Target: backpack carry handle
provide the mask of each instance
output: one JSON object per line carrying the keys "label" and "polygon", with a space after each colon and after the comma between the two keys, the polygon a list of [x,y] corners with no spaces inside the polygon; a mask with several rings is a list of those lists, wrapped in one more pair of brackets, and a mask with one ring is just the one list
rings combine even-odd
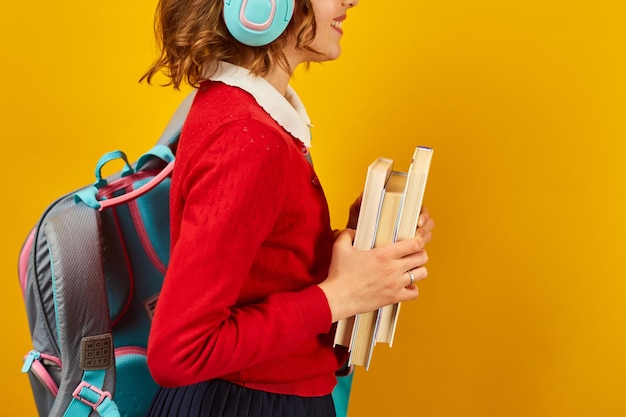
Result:
{"label": "backpack carry handle", "polygon": [[168,163],[157,175],[148,182],[135,190],[110,199],[102,200],[98,209],[101,211],[107,208],[128,202],[148,192],[170,175],[174,167],[175,156],[172,151],[168,146],[162,144],[158,144],[140,157],[136,164],[135,171],[139,172],[146,163],[157,158]]}
{"label": "backpack carry handle", "polygon": [[[134,170],[127,160],[126,155],[120,151],[116,151],[110,152],[102,156],[98,162],[96,169],[97,182],[92,186],[79,191],[73,196],[76,203],[82,202],[94,209],[101,211],[106,208],[125,203],[138,197],[148,192],[170,175],[174,167],[174,163],[175,157],[171,149],[167,145],[157,144],[150,150],[141,156],[138,161]],[[127,163],[125,170],[120,175],[124,177],[139,171],[142,167],[155,158],[158,158],[168,164],[152,179],[135,190],[113,198],[100,200],[98,194],[101,188],[108,184],[106,179],[101,178],[101,168],[109,161],[121,158]]]}
{"label": "backpack carry handle", "polygon": [[127,176],[133,173],[134,171],[125,153],[119,150],[115,150],[105,154],[98,160],[95,171],[96,181],[93,185],[98,189],[99,189],[107,185],[107,180],[102,177],[102,170],[105,165],[114,160],[121,159],[125,162],[125,167],[121,173],[121,177]]}
{"label": "backpack carry handle", "polygon": [[101,211],[109,207],[111,207],[128,202],[146,193],[151,190],[169,176],[173,170],[174,166],[174,162],[172,161],[153,178],[148,182],[137,189],[114,198],[103,200],[99,202],[98,210]]}

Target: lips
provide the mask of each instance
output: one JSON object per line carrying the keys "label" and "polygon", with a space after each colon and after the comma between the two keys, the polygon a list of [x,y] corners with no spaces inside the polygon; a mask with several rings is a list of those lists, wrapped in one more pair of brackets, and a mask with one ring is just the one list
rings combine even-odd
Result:
{"label": "lips", "polygon": [[332,27],[340,32],[344,33],[343,32],[342,28],[343,22],[346,18],[346,15],[343,15],[343,16],[333,19],[331,23],[331,27]]}

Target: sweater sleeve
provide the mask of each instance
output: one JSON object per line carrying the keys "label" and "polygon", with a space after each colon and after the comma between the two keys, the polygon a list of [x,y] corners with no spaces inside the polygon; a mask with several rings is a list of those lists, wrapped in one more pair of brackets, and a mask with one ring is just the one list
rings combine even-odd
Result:
{"label": "sweater sleeve", "polygon": [[211,144],[198,145],[195,151],[186,154],[177,169],[182,212],[173,214],[181,219],[177,236],[173,236],[171,258],[155,316],[149,342],[148,357],[150,369],[156,381],[163,386],[177,386],[195,383],[239,371],[286,354],[292,349],[317,336],[329,332],[331,325],[331,314],[326,297],[318,286],[312,285],[299,291],[275,293],[245,305],[238,305],[238,297],[245,283],[257,252],[280,215],[280,203],[284,198],[284,182],[288,174],[289,144],[261,122],[229,123],[211,138]]}

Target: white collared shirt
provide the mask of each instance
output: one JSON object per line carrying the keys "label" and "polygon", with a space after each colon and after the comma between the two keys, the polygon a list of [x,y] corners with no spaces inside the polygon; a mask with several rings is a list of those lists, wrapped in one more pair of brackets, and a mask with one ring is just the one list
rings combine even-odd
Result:
{"label": "white collared shirt", "polygon": [[207,69],[208,79],[222,82],[230,86],[238,87],[252,95],[259,105],[280,125],[293,136],[303,142],[307,148],[311,146],[311,122],[301,100],[291,86],[287,87],[286,95],[282,95],[267,81],[261,77],[252,75],[247,69],[222,61],[212,63]]}

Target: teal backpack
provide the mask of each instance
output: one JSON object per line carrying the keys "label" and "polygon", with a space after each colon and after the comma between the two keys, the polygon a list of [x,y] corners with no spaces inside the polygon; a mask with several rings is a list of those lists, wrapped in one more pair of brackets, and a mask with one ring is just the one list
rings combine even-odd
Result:
{"label": "teal backpack", "polygon": [[[156,145],[132,164],[122,151],[107,152],[96,164],[94,183],[60,197],[47,208],[24,243],[19,258],[19,279],[26,308],[33,348],[24,358],[22,371],[28,374],[39,417],[145,417],[158,388],[152,379],[146,364],[146,350],[152,315],[169,260],[169,188],[179,134],[194,97],[191,93],[180,105]],[[339,377],[339,384],[333,393],[338,417],[346,416],[352,376]],[[125,162],[122,171],[105,178],[101,175],[103,167],[114,159]]]}

